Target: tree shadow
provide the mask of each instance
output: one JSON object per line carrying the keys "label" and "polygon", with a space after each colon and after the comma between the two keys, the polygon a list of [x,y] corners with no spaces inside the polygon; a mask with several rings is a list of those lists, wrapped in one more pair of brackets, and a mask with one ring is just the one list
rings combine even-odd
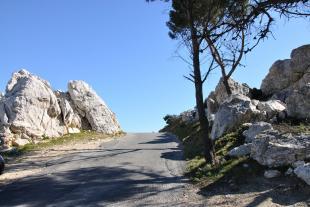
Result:
{"label": "tree shadow", "polygon": [[[176,138],[164,134],[158,136],[155,141],[140,143],[142,147],[125,148],[99,149],[80,151],[82,150],[73,151],[59,157],[51,157],[51,160],[41,162],[36,165],[44,165],[50,169],[57,169],[60,164],[62,171],[48,174],[49,175],[32,176],[18,180],[13,183],[0,187],[0,206],[16,206],[20,205],[29,206],[73,206],[77,205],[82,206],[86,205],[89,206],[106,205],[111,203],[143,199],[158,195],[164,193],[170,194],[175,191],[181,191],[188,182],[188,179],[183,176],[178,174],[174,175],[159,171],[155,169],[135,168],[133,170],[134,163],[124,161],[114,166],[102,166],[77,169],[68,168],[63,164],[77,162],[81,163],[99,159],[103,159],[125,154],[130,157],[130,153],[140,153],[140,151],[159,151],[162,159],[172,163],[171,167],[174,167],[175,161],[183,160],[183,154],[179,144],[173,145],[165,145],[172,142],[177,142]],[[22,167],[26,167],[27,163],[31,166],[30,161],[23,163]]]}
{"label": "tree shadow", "polygon": [[172,143],[174,142],[180,144],[179,140],[173,135],[169,133],[160,133],[162,134],[158,135],[156,139],[151,141],[139,143],[140,144],[163,144]]}
{"label": "tree shadow", "polygon": [[0,187],[0,206],[15,206],[19,205],[30,206],[62,205],[71,206],[75,204],[82,205],[90,205],[105,204],[127,200],[132,198],[139,199],[149,196],[155,195],[159,193],[163,193],[163,189],[159,190],[162,185],[173,186],[164,190],[169,191],[174,190],[183,186],[170,184],[179,184],[187,181],[182,177],[165,177],[153,172],[146,172],[135,170],[131,170],[121,167],[94,167],[92,168],[85,168],[56,173],[48,176],[30,177],[5,186]]}

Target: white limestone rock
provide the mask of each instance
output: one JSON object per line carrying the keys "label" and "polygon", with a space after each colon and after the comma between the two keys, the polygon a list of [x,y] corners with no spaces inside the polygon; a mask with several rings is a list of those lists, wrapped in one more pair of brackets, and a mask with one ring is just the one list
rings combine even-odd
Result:
{"label": "white limestone rock", "polygon": [[287,104],[287,113],[289,117],[300,119],[306,119],[310,118],[310,45],[304,45],[292,51],[291,55],[291,59],[284,60],[280,60],[274,63],[269,72],[263,81],[261,85],[261,89],[265,95],[272,96],[272,99],[278,99]]}
{"label": "white limestone rock", "polygon": [[80,116],[75,108],[74,104],[72,102],[70,95],[67,93],[62,92],[60,91],[56,91],[55,94],[58,99],[58,102],[62,112],[62,118],[65,125],[68,131],[68,133],[79,133],[81,128],[82,128],[82,121]]}
{"label": "white limestone rock", "polygon": [[260,102],[257,104],[257,108],[261,111],[265,112],[267,116],[267,117],[271,118],[280,113],[281,112],[286,110],[286,104],[279,100],[268,100],[270,101]]}
{"label": "white limestone rock", "polygon": [[220,137],[226,133],[231,131],[237,128],[244,123],[263,119],[264,118],[260,111],[256,109],[256,108],[252,103],[249,97],[241,95],[232,95],[228,100],[221,105],[218,111],[215,116],[214,122],[212,127],[211,136],[212,139],[216,139]]}
{"label": "white limestone rock", "polygon": [[[287,112],[289,117],[293,117],[301,119],[309,119],[310,117],[310,77],[309,79],[309,83],[301,88],[299,89],[294,90],[291,94],[286,100],[287,106]],[[310,75],[310,70],[309,73]]]}
{"label": "white limestone rock", "polygon": [[[214,118],[214,116],[217,112],[221,104],[223,104],[229,97],[227,94],[225,87],[223,83],[223,79],[221,78],[214,91],[211,92],[205,102],[206,102],[207,108],[207,116],[210,122],[212,122]],[[231,78],[228,81],[232,94],[233,95],[238,95],[250,96],[250,87],[245,84],[240,84],[239,82],[235,81]]]}
{"label": "white limestone rock", "polygon": [[25,70],[21,70],[18,72],[14,73],[6,88],[5,98],[2,98],[0,106],[0,117],[1,123],[9,125],[10,130],[12,133],[20,135],[25,134],[30,137],[37,138],[44,136],[53,137],[59,137],[65,133],[65,129],[58,118],[61,113],[61,110],[58,104],[57,99],[52,90],[48,82],[38,77],[31,74]]}
{"label": "white limestone rock", "polygon": [[114,134],[120,132],[121,130],[120,126],[117,120],[115,115],[107,106],[104,102],[88,84],[82,81],[70,81],[68,85],[68,90],[73,103],[79,112],[79,113],[83,113],[90,124],[93,130],[96,131],[105,133],[110,134]]}
{"label": "white limestone rock", "polygon": [[305,160],[309,158],[310,148],[310,135],[291,135],[283,134],[276,130],[267,130],[269,131],[264,131],[256,136],[254,140],[252,141],[251,154],[250,156],[261,164],[270,167],[274,167],[287,166],[291,165],[297,161]]}
{"label": "white limestone rock", "polygon": [[18,147],[23,146],[27,144],[31,143],[31,141],[27,139],[18,138],[13,140],[12,141],[12,146]]}

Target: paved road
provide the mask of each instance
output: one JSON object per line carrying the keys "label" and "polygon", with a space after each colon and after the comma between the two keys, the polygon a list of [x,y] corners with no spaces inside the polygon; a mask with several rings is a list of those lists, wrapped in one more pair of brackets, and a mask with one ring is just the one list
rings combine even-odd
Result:
{"label": "paved road", "polygon": [[187,181],[182,175],[184,168],[184,163],[181,149],[175,137],[166,134],[152,133],[129,134],[122,138],[105,143],[95,150],[90,150],[77,153],[71,152],[66,155],[48,162],[44,173],[31,177],[0,187],[0,206],[53,206],[57,207],[66,206],[188,206],[184,201],[184,194]]}

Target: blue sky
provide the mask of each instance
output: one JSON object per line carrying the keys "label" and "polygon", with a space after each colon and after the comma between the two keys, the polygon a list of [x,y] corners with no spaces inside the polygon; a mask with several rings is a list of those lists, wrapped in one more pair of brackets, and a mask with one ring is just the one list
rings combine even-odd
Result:
{"label": "blue sky", "polygon": [[[162,117],[166,114],[177,114],[194,106],[194,86],[182,77],[189,71],[187,65],[182,61],[174,56],[178,43],[168,38],[166,24],[168,17],[169,4],[158,2],[149,4],[142,0],[126,1],[120,0],[0,0],[0,91],[4,91],[7,82],[14,71],[23,68],[48,80],[55,89],[66,90],[68,80],[84,80],[91,85],[117,115],[124,131],[135,132],[158,131],[164,124]],[[294,48],[310,42],[310,21],[298,19],[288,22],[282,21],[274,27],[274,38],[270,38],[262,44],[243,61],[247,68],[242,68],[233,76],[236,80],[246,83],[251,86],[259,87],[262,79],[267,73],[270,66],[275,60],[289,58],[290,51]],[[219,72],[214,72],[205,87],[205,96],[212,90],[218,81]]]}

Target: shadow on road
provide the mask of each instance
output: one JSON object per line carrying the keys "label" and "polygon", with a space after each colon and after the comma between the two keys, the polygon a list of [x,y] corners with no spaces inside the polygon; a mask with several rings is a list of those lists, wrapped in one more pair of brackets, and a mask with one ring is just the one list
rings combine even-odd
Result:
{"label": "shadow on road", "polygon": [[169,149],[169,151],[167,152],[163,152],[160,157],[168,160],[181,161],[185,159],[184,157],[183,148],[182,144],[181,143],[175,136],[168,133],[165,133],[158,136],[157,135],[157,139],[147,142],[143,142],[138,144],[156,144],[154,145],[172,143],[176,143],[176,147],[174,148],[166,148],[167,150]]}
{"label": "shadow on road", "polygon": [[[148,172],[143,172],[134,170],[130,170],[120,167],[97,167],[93,168],[88,168],[80,169],[58,173],[49,176],[41,177],[32,177],[24,179],[0,188],[0,206],[14,206],[18,205],[31,206],[44,206],[48,204],[60,204],[65,201],[68,203],[77,203],[80,205],[116,202],[122,201],[138,195],[149,196],[159,193],[158,189],[156,189],[156,185],[167,185],[180,182],[184,178],[180,177],[164,177],[160,176],[156,173]],[[133,179],[133,177],[139,176],[140,175],[145,179]],[[170,188],[166,190],[174,190]]]}
{"label": "shadow on road", "polygon": [[[135,168],[135,163],[125,161],[111,166],[100,166],[76,169],[69,169],[42,176],[33,176],[19,180],[5,186],[0,186],[0,206],[16,206],[20,205],[27,206],[73,206],[77,203],[79,206],[88,205],[102,205],[133,199],[142,199],[162,193],[180,189],[184,187],[182,183],[187,184],[188,180],[182,176],[165,176],[166,174],[162,174],[156,169]],[[176,139],[168,135],[163,134],[158,136],[153,140],[143,143],[139,143],[131,148],[120,148],[87,150],[83,152],[70,152],[62,157],[55,158],[44,164],[48,167],[55,168],[59,165],[75,162],[83,163],[84,162],[112,157],[119,155],[126,154],[124,157],[130,157],[132,153],[159,151],[159,154],[162,159],[176,161],[183,159],[183,153]],[[176,143],[176,146],[170,144],[165,148],[167,143]]]}

